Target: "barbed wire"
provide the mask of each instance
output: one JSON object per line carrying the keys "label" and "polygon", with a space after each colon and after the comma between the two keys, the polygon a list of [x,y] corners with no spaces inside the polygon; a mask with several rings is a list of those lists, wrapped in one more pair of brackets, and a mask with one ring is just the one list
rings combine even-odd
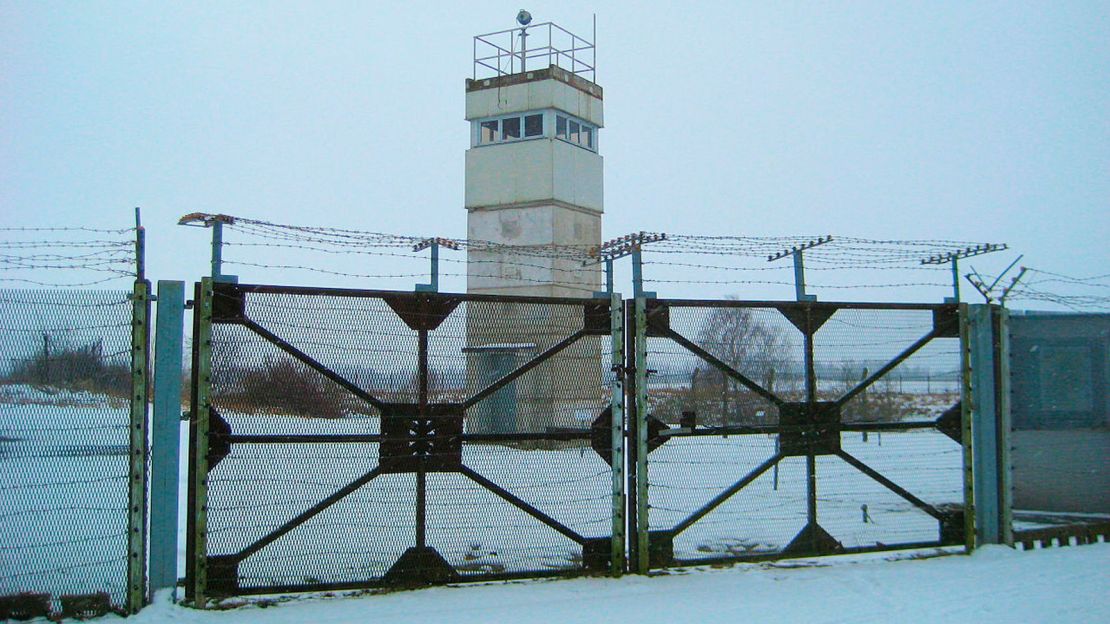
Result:
{"label": "barbed wire", "polygon": [[[1110,293],[1106,294],[1091,293],[1082,289],[1110,289],[1110,274],[1105,274],[1081,277],[1028,267],[1022,267],[1024,270],[1023,279],[1018,279],[1006,293],[1005,298],[1007,302],[1028,302],[1053,304],[1077,312],[1110,310]],[[1053,289],[1041,287],[1042,284],[1063,285],[1073,292],[1057,292]],[[1002,282],[1007,276],[988,274],[982,275],[987,281]],[[993,292],[992,296],[1001,297],[1001,292]]]}
{"label": "barbed wire", "polygon": [[134,233],[135,227],[115,229],[95,228],[78,226],[26,227],[16,226],[0,226],[0,232],[78,232],[101,233],[117,234]]}
{"label": "barbed wire", "polygon": [[[643,247],[643,265],[654,269],[645,275],[644,283],[737,286],[793,286],[795,282],[785,277],[793,268],[790,261],[767,263],[796,248],[804,248],[806,269],[819,279],[806,281],[811,288],[845,290],[865,289],[946,288],[952,284],[941,277],[950,267],[922,262],[931,257],[946,257],[981,246],[1005,247],[998,244],[943,238],[917,239],[874,239],[838,235],[816,246],[817,236],[747,236],[672,234]],[[600,271],[596,264],[599,248],[593,245],[516,245],[480,239],[451,239],[458,249],[468,252],[464,257],[440,256],[440,264],[467,266],[467,271],[439,272],[441,278],[493,279],[511,285],[547,284],[572,288],[595,287]],[[268,249],[334,257],[392,258],[405,261],[426,262],[426,255],[413,253],[412,249],[432,237],[346,228],[288,224],[233,216],[224,225],[238,235],[223,244],[242,249]],[[1033,275],[1011,293],[1008,299],[1052,303],[1071,309],[1088,308],[1101,309],[1110,305],[1110,298],[1098,294],[1053,292],[1049,284],[1080,288],[1110,289],[1110,274],[1080,277],[1032,269]],[[293,270],[342,277],[389,280],[425,278],[427,270],[361,271],[310,261],[272,263],[234,258],[225,260],[225,264],[281,271]],[[859,280],[867,271],[879,271],[893,275],[904,271],[908,279]],[[701,255],[729,260],[703,263],[690,259]],[[769,273],[785,279],[752,279],[747,276]],[[838,275],[852,275],[858,279],[837,279]]]}
{"label": "barbed wire", "polygon": [[0,228],[0,268],[0,284],[23,284],[44,287],[84,287],[100,285],[124,278],[134,278],[136,274],[136,228],[121,228],[117,229],[73,226],[51,227],[25,227],[8,226]]}

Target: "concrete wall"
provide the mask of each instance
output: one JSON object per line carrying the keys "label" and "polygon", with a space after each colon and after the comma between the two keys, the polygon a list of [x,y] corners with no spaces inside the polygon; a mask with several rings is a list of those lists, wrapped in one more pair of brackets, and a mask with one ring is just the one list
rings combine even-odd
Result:
{"label": "concrete wall", "polygon": [[[468,291],[473,293],[542,296],[561,296],[588,297],[601,286],[601,270],[599,265],[583,267],[581,261],[570,258],[555,258],[543,255],[515,254],[502,250],[494,252],[469,249],[468,254]],[[583,249],[600,242],[601,226],[600,215],[570,207],[549,204],[488,210],[472,215],[468,222],[468,239],[490,241],[516,246],[581,245]]]}
{"label": "concrete wall", "polygon": [[555,67],[496,79],[468,81],[468,92],[466,98],[466,119],[471,120],[531,110],[554,108],[564,111],[600,127],[604,125],[602,94],[600,87],[580,78],[570,77],[569,72]]}
{"label": "concrete wall", "polygon": [[473,147],[466,152],[465,207],[469,210],[477,208],[507,206],[551,201],[562,202],[597,212],[603,212],[603,159],[599,154],[554,138],[539,138],[529,140]]}
{"label": "concrete wall", "polygon": [[1097,513],[1110,513],[1110,402],[1107,397],[1110,386],[1110,314],[1011,313],[1009,324],[1011,403],[1014,506],[1019,510]]}
{"label": "concrete wall", "polygon": [[1074,430],[1060,431],[1041,430],[1037,431],[1015,431],[1012,435],[1012,453],[1014,496],[1014,508],[1020,510],[1093,513],[1110,514],[1110,430]]}

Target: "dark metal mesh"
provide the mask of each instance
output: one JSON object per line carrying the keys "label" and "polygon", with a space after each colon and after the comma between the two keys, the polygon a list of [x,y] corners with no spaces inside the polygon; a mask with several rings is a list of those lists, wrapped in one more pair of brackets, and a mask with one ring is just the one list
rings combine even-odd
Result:
{"label": "dark metal mesh", "polygon": [[[806,451],[788,451],[782,440],[797,436],[801,426],[785,419],[773,398],[808,409],[804,334],[774,304],[747,304],[727,301],[708,304],[666,302],[668,331],[648,326],[647,352],[648,413],[667,427],[648,459],[649,527],[661,536],[671,534],[676,561],[783,556],[809,522]],[[958,514],[963,502],[962,445],[938,429],[937,420],[947,411],[958,410],[960,369],[959,341],[950,328],[934,332],[934,308],[837,308],[813,335],[814,408],[830,408],[850,392],[833,421],[843,432],[826,437],[830,449],[809,451],[814,454],[816,522],[845,551],[952,542],[955,532],[942,537],[940,517],[953,532],[962,527]],[[716,367],[706,353],[768,392],[763,394]],[[857,390],[869,378],[897,360],[882,377]],[[953,434],[960,437],[958,416]],[[695,346],[682,345],[683,337]]]}
{"label": "dark metal mesh", "polygon": [[[419,541],[419,482],[424,482],[423,541],[462,579],[584,571],[584,546],[495,491],[499,490],[584,539],[608,539],[612,528],[611,469],[589,443],[591,424],[609,404],[612,359],[609,336],[585,335],[569,340],[583,328],[585,301],[478,298],[459,302],[427,336],[427,405],[465,414],[458,468],[429,469],[421,478],[416,469],[395,469],[383,463],[383,416],[417,409],[421,399],[420,337],[379,293],[367,292],[354,297],[270,291],[245,293],[244,323],[215,322],[212,332],[212,406],[230,429],[230,449],[208,474],[208,557],[237,559],[236,569],[208,565],[213,595],[287,589],[370,586],[385,582],[396,567],[434,579],[438,569],[399,564]],[[466,407],[471,397],[565,340],[567,345],[497,391]],[[306,357],[387,406],[387,414],[303,361]],[[403,307],[412,293],[397,293],[392,303]],[[424,311],[409,311],[408,322],[419,322]],[[290,528],[287,524],[304,513],[315,514]],[[354,483],[345,496],[335,494]]]}
{"label": "dark metal mesh", "polygon": [[0,290],[0,418],[0,564],[0,596],[28,592],[51,594],[54,610],[59,610],[59,596],[107,592],[115,606],[126,602],[129,449],[131,304],[127,291]]}

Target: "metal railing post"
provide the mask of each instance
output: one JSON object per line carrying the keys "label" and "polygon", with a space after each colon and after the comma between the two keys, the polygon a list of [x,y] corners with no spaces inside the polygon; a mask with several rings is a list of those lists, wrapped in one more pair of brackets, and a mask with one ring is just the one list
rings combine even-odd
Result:
{"label": "metal railing post", "polygon": [[996,349],[995,359],[996,365],[996,406],[998,414],[998,440],[999,506],[1000,536],[1002,543],[1013,546],[1013,490],[1012,467],[1012,423],[1011,414],[1009,312],[1005,307],[999,306],[995,311],[995,324],[994,329]]}
{"label": "metal railing post", "polygon": [[184,282],[160,280],[157,285],[157,312],[155,329],[154,384],[152,435],[149,587],[151,594],[160,589],[176,589],[177,575],[178,500],[181,410],[182,361],[184,306]]}
{"label": "metal railing post", "polygon": [[211,372],[211,337],[213,282],[212,278],[203,278],[196,291],[194,308],[193,361],[193,374],[190,421],[190,464],[189,477],[187,555],[187,598],[198,608],[205,608],[207,600],[207,495],[208,454]]}
{"label": "metal railing post", "polygon": [[631,251],[632,263],[633,295],[637,301],[643,298],[644,294],[643,288],[642,269],[642,252],[639,246],[635,245]]}
{"label": "metal railing post", "polygon": [[129,466],[128,562],[127,609],[129,613],[137,613],[146,602],[146,566],[147,469],[148,433],[147,423],[148,387],[150,284],[144,280],[137,280],[134,285],[132,300],[131,371]]}
{"label": "metal railing post", "polygon": [[829,236],[821,237],[769,256],[767,261],[772,262],[787,257],[792,257],[793,263],[796,297],[796,301],[800,302],[807,301],[816,301],[816,296],[806,293],[803,252],[831,241],[833,237]]}
{"label": "metal railing post", "polygon": [[614,373],[611,389],[610,403],[611,413],[611,457],[612,479],[612,545],[611,572],[615,577],[623,574],[625,563],[625,460],[624,385],[622,375],[624,356],[624,344],[623,301],[620,294],[610,292],[611,332],[611,358]]}
{"label": "metal railing post", "polygon": [[970,354],[971,348],[969,308],[966,304],[959,304],[960,333],[960,386],[962,462],[963,474],[965,550],[970,553],[975,547],[975,492],[972,419],[973,411],[972,374]]}
{"label": "metal railing post", "polygon": [[1008,438],[1002,430],[998,401],[997,372],[997,353],[994,320],[996,313],[994,306],[986,304],[968,306],[970,318],[970,332],[969,336],[972,398],[972,447],[976,544],[995,544],[1003,542],[1002,522],[1003,510],[1003,460],[1001,450],[1004,440]]}
{"label": "metal railing post", "polygon": [[217,220],[213,222],[212,229],[211,256],[211,277],[218,282],[222,276],[222,258],[223,236],[223,223]]}
{"label": "metal railing post", "polygon": [[647,447],[648,429],[647,389],[646,384],[647,373],[646,364],[646,299],[642,296],[635,298],[634,309],[635,337],[635,355],[636,417],[636,484],[637,492],[636,505],[637,572],[647,574],[650,569],[649,516],[648,491],[648,451]]}

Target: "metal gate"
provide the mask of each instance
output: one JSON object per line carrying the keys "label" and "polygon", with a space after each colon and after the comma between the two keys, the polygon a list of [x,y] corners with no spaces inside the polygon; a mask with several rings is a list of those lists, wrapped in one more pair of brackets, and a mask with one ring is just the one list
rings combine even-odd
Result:
{"label": "metal gate", "polygon": [[248,285],[205,281],[197,285],[194,333],[187,586],[193,603],[242,594],[420,585],[475,579],[620,572],[628,567],[645,573],[651,567],[959,544],[968,536],[967,417],[966,331],[958,305],[711,301],[536,298]]}
{"label": "metal gate", "polygon": [[630,484],[633,567],[639,570],[674,565],[842,553],[963,543],[967,529],[963,510],[969,494],[964,487],[966,399],[960,308],[956,305],[709,301],[642,299],[628,302],[628,317],[637,324],[627,344],[634,370],[627,390],[630,413],[634,413],[631,452],[635,462]]}
{"label": "metal gate", "polygon": [[186,595],[199,607],[214,598],[247,594],[420,585],[463,580],[618,571],[624,564],[621,390],[613,372],[613,343],[620,345],[620,306],[603,299],[504,297],[214,283],[205,278],[195,293]]}

